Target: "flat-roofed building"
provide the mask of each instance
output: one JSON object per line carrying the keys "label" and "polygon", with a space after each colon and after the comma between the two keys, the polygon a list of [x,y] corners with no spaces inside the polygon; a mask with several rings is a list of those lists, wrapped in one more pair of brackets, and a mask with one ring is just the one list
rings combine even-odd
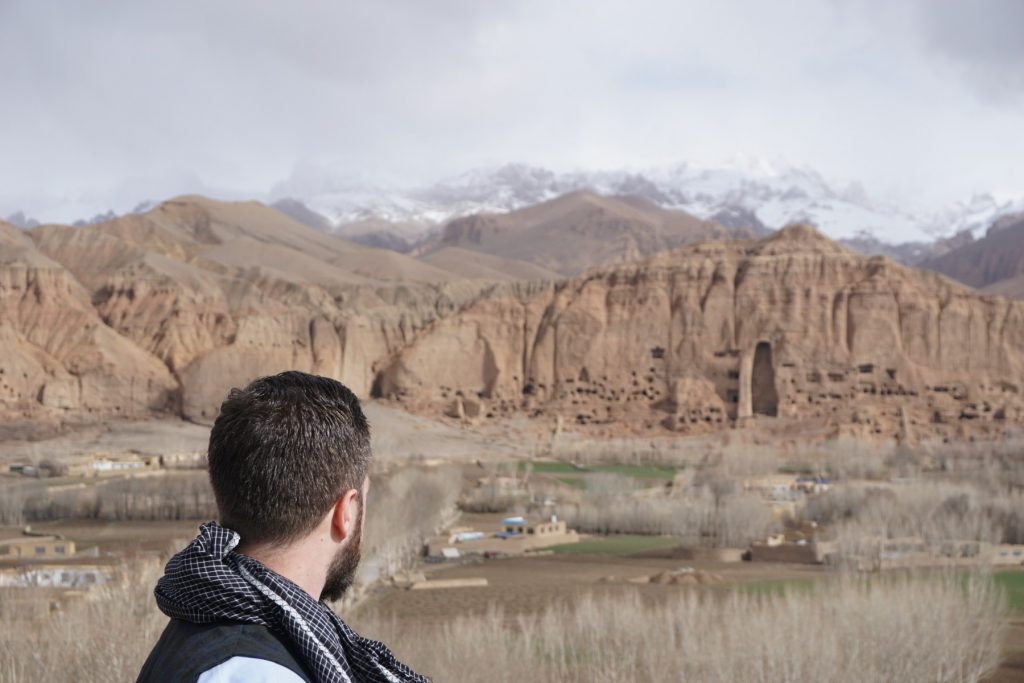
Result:
{"label": "flat-roofed building", "polygon": [[75,545],[73,541],[57,536],[25,536],[12,539],[0,540],[0,560],[7,559],[56,559],[70,557],[75,554]]}
{"label": "flat-roofed building", "polygon": [[113,578],[113,572],[110,567],[94,565],[54,564],[35,564],[26,567],[0,570],[0,587],[15,588],[90,588],[108,583]]}
{"label": "flat-roofed building", "polygon": [[161,469],[161,458],[157,456],[136,454],[131,452],[123,453],[108,453],[104,452],[82,456],[65,463],[66,472],[69,476],[78,477],[100,477],[114,475],[122,475]]}
{"label": "flat-roofed building", "polygon": [[[523,516],[501,518],[499,530],[495,533],[480,531],[467,527],[450,528],[449,533],[435,538],[427,546],[427,556],[446,557],[450,554],[454,557],[469,554],[510,554],[515,555],[533,551],[556,545],[575,543],[580,540],[577,532],[568,528],[565,521],[559,520],[553,516],[545,519],[529,520]],[[446,554],[446,550],[457,552]]]}

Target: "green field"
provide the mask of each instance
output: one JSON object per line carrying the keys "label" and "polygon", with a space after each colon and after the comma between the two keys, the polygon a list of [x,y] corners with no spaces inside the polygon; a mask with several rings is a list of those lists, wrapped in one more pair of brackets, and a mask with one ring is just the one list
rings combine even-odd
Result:
{"label": "green field", "polygon": [[820,577],[812,577],[788,579],[763,580],[743,582],[724,586],[730,589],[759,594],[782,594],[792,589],[802,590],[812,588],[825,576]]}
{"label": "green field", "polygon": [[[587,471],[586,469],[574,466],[570,463],[555,461],[535,461],[531,463],[533,471],[537,473],[553,474],[568,473],[577,473]],[[524,462],[520,462],[518,468],[520,473],[525,471],[528,463]]]}
{"label": "green field", "polygon": [[[608,465],[582,466],[578,467],[570,463],[557,461],[537,461],[532,463],[533,471],[537,473],[548,474],[581,474],[602,472],[618,474],[639,479],[653,479],[672,480],[678,471],[674,468],[645,465]],[[520,474],[526,470],[527,463],[522,462],[518,465]]]}
{"label": "green field", "polygon": [[1024,572],[1016,570],[1002,571],[994,573],[994,578],[995,582],[1006,590],[1009,605],[1013,611],[1024,612]]}
{"label": "green field", "polygon": [[669,468],[652,466],[632,465],[601,465],[590,468],[590,471],[614,473],[640,479],[657,479],[672,480],[678,471],[674,468]]}
{"label": "green field", "polygon": [[[822,575],[822,577],[757,581],[745,582],[730,586],[738,590],[763,594],[780,594],[792,589],[805,589],[814,587],[820,581],[829,579],[829,575]],[[1015,570],[995,572],[992,576],[994,582],[1006,591],[1008,605],[1014,612],[1024,612],[1024,572]]]}
{"label": "green field", "polygon": [[556,553],[577,554],[630,555],[655,550],[673,548],[679,546],[679,540],[673,537],[620,534],[584,539],[577,543],[554,546],[549,549]]}

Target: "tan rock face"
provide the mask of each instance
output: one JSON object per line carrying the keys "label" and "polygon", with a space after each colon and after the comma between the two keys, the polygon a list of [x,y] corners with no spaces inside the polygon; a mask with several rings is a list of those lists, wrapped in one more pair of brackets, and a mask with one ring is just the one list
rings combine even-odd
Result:
{"label": "tan rock face", "polygon": [[276,211],[254,203],[228,204],[197,198],[184,198],[168,202],[141,216],[129,216],[82,228],[44,226],[26,233],[6,225],[0,233],[0,343],[4,352],[0,365],[0,413],[29,417],[48,415],[107,416],[154,409],[175,412],[192,419],[212,420],[228,391],[256,377],[292,368],[335,376],[363,395],[369,394],[376,374],[422,327],[460,307],[491,285],[484,282],[458,282],[454,275],[400,254],[358,246],[298,224]]}
{"label": "tan rock face", "polygon": [[181,198],[145,214],[78,229],[47,226],[25,233],[0,223],[0,415],[33,418],[49,415],[104,416],[163,411],[209,422],[229,390],[259,376],[293,368],[337,377],[358,393],[396,399],[411,409],[481,421],[516,412],[606,432],[697,432],[730,428],[756,417],[805,420],[882,436],[999,428],[1024,421],[1024,304],[978,294],[937,275],[850,253],[810,229],[795,227],[761,241],[710,242],[659,255],[639,263],[600,267],[570,279],[496,282],[466,280],[404,255],[361,247],[317,232],[260,205]]}
{"label": "tan rock face", "polygon": [[0,321],[0,409],[10,417],[32,417],[43,411],[131,415],[173,409],[177,384],[161,362],[103,324],[91,305],[89,295],[66,270],[37,251],[31,242],[8,226],[0,226]]}
{"label": "tan rock face", "polygon": [[[613,267],[532,291],[511,288],[435,324],[404,349],[382,375],[381,390],[418,406],[448,405],[457,392],[482,398],[493,415],[529,406],[534,411],[565,414],[578,423],[644,430],[663,424],[682,431],[708,430],[756,415],[819,419],[833,424],[867,420],[870,432],[894,437],[901,424],[901,405],[912,424],[1004,423],[1020,413],[1020,386],[1024,373],[1024,306],[1004,299],[980,296],[933,274],[912,270],[880,258],[865,258],[846,251],[809,229],[796,227],[759,242],[711,243],[664,255],[642,264]],[[872,408],[867,419],[856,409],[865,405]]]}

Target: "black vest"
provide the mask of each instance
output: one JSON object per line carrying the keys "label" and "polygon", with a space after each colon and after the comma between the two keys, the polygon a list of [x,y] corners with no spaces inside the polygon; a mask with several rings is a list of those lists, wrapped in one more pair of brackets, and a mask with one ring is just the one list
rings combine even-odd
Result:
{"label": "black vest", "polygon": [[304,669],[295,655],[281,639],[265,626],[232,622],[221,622],[209,624],[196,624],[172,618],[145,663],[137,679],[137,683],[195,683],[202,673],[238,656],[262,659],[278,664],[292,671],[308,683],[312,678]]}

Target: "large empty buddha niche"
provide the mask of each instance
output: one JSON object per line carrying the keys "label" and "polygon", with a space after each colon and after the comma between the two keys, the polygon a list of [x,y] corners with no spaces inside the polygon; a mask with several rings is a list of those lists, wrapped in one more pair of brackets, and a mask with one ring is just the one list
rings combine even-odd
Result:
{"label": "large empty buddha niche", "polygon": [[766,342],[761,342],[756,346],[751,378],[752,408],[754,414],[775,417],[778,413],[778,396],[775,384],[775,375],[772,358],[772,352],[770,344]]}

